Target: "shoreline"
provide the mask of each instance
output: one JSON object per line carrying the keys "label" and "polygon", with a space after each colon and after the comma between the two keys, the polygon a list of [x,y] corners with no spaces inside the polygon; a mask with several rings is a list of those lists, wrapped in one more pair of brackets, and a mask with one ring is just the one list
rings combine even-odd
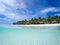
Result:
{"label": "shoreline", "polygon": [[0,25],[0,26],[9,27],[13,26],[14,28],[14,26],[17,27],[15,26],[20,27],[40,27],[51,26],[49,27],[54,26],[60,26],[60,22],[59,24],[36,24],[24,25],[5,25],[7,24]]}
{"label": "shoreline", "polygon": [[59,24],[37,24],[25,25],[12,25],[15,26],[60,26],[60,22]]}

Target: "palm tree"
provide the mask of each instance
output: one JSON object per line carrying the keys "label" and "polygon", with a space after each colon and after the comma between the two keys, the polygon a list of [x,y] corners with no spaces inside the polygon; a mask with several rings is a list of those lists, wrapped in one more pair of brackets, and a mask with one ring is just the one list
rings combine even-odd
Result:
{"label": "palm tree", "polygon": [[59,16],[57,15],[56,14],[55,19],[58,23],[59,21]]}
{"label": "palm tree", "polygon": [[52,19],[52,17],[50,16],[47,17],[48,23],[51,23]]}
{"label": "palm tree", "polygon": [[30,24],[34,24],[34,20],[33,18],[30,20],[29,21]]}
{"label": "palm tree", "polygon": [[60,16],[57,15],[53,17],[49,16],[46,18],[37,17],[39,18],[33,18],[30,20],[26,20],[18,21],[12,24],[39,24],[50,23],[60,23]]}
{"label": "palm tree", "polygon": [[37,18],[39,19],[37,20],[42,21],[42,18],[40,17]]}

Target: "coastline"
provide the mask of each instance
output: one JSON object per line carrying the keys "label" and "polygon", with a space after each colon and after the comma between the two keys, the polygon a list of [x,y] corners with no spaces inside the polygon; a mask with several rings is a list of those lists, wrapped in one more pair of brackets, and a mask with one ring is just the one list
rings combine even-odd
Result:
{"label": "coastline", "polygon": [[10,27],[8,28],[13,27],[53,27],[51,26],[55,27],[60,26],[60,22],[59,24],[36,24],[24,25],[0,25],[0,27]]}
{"label": "coastline", "polygon": [[12,25],[15,26],[60,26],[60,22],[59,24],[37,24],[25,25]]}

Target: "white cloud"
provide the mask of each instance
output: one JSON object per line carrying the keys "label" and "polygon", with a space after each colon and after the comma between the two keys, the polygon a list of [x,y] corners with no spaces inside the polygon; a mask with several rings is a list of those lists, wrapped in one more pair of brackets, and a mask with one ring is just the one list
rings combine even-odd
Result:
{"label": "white cloud", "polygon": [[0,13],[4,13],[5,9],[6,11],[6,6],[1,3],[0,4]]}
{"label": "white cloud", "polygon": [[27,5],[26,7],[26,4],[23,2],[20,3],[20,8],[22,9],[26,9]]}
{"label": "white cloud", "polygon": [[17,0],[0,0],[0,12],[3,12],[3,14],[5,10],[5,13],[8,9],[8,11],[12,11],[12,10],[16,11],[17,8],[22,9],[26,9],[27,6],[24,1],[20,1],[20,2],[21,3],[17,2]]}
{"label": "white cloud", "polygon": [[[22,14],[18,13],[16,9],[18,8],[22,9],[26,9],[27,6],[26,5],[23,0],[21,3],[16,2],[18,1],[16,0],[0,0],[0,14],[4,15],[6,17],[4,19],[0,18],[0,20],[4,20],[2,21],[6,20],[7,21],[18,20],[22,20],[27,18],[27,16]],[[24,11],[23,10],[23,12],[24,12]]]}
{"label": "white cloud", "polygon": [[53,7],[49,7],[51,8],[47,8],[40,11],[42,13],[54,12],[58,11],[57,10],[57,8]]}
{"label": "white cloud", "polygon": [[16,0],[0,0],[0,3],[5,3],[11,6],[15,6],[16,4]]}

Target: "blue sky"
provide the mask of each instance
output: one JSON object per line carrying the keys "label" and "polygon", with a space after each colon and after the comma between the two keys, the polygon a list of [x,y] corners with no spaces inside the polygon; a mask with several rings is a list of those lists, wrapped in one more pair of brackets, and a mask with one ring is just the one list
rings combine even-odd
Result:
{"label": "blue sky", "polygon": [[50,15],[52,16],[56,15],[56,14],[60,16],[60,0],[0,0],[0,24],[12,24],[14,22],[21,20],[27,19],[28,20],[32,18],[35,18],[40,16],[41,17],[46,17]]}

